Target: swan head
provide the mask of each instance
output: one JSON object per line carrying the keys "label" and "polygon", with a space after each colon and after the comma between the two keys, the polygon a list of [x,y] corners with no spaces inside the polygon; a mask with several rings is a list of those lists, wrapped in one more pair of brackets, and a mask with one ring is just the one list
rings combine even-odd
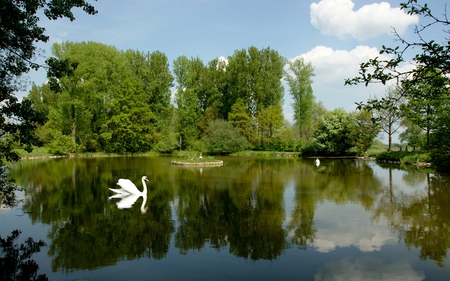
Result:
{"label": "swan head", "polygon": [[143,176],[142,179],[144,181],[150,182],[149,181],[149,180],[147,176]]}

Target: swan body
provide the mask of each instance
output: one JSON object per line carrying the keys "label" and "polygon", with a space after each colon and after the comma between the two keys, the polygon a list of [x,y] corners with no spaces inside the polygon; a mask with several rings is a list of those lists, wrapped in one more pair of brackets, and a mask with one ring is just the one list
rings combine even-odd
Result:
{"label": "swan body", "polygon": [[[145,181],[149,181],[147,176],[143,176],[141,180],[142,180],[143,190],[142,192],[138,190],[138,189],[133,182],[132,182],[128,179],[119,179],[117,183],[121,188],[119,189],[115,189],[109,188],[109,189],[117,194],[123,195],[123,197],[130,195],[138,195],[143,196],[141,195],[147,194],[147,187],[145,183]],[[120,198],[120,196],[119,196],[115,198]]]}
{"label": "swan body", "polygon": [[317,158],[315,161],[317,168],[320,164],[320,160]]}

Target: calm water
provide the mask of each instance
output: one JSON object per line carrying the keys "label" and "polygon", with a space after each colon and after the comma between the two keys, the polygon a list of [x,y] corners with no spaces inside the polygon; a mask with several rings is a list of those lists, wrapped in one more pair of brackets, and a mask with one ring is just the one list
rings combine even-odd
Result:
{"label": "calm water", "polygon": [[[313,159],[272,159],[220,157],[225,162],[222,167],[198,168],[175,167],[170,164],[172,158],[118,157],[114,158],[95,158],[22,161],[11,165],[13,175],[24,189],[24,204],[12,209],[0,209],[0,236],[5,239],[15,228],[23,231],[16,242],[23,243],[28,236],[46,243],[32,258],[39,266],[38,274],[44,274],[51,280],[346,280],[448,280],[450,275],[450,262],[447,256],[450,245],[450,177],[437,174],[431,174],[415,169],[403,170],[395,166],[380,166],[373,161],[323,159],[317,168]],[[126,200],[108,198],[113,194],[108,188],[115,188],[118,178],[129,178],[141,189],[140,179],[144,175],[149,176],[148,197],[137,197],[131,208],[119,209]]]}

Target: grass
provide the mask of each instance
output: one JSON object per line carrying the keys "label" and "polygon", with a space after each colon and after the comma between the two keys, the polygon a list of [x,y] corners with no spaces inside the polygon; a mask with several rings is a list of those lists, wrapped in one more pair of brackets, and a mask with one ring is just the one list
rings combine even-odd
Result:
{"label": "grass", "polygon": [[271,157],[288,157],[299,156],[299,153],[297,152],[285,152],[267,151],[240,151],[242,152],[238,152],[231,155],[236,156],[244,156]]}
{"label": "grass", "polygon": [[173,160],[176,162],[196,163],[210,162],[214,162],[219,161],[221,160],[217,160],[212,156],[207,156],[202,158],[195,157],[197,158],[189,157],[180,158]]}
{"label": "grass", "polygon": [[413,152],[405,151],[392,151],[390,152],[384,152],[377,155],[377,159],[378,161],[387,162],[398,162],[404,164],[430,163],[430,157],[428,152],[424,151],[411,151]]}
{"label": "grass", "polygon": [[[18,153],[21,158],[37,158],[42,157],[42,158],[55,156],[54,154],[50,153],[48,148],[46,147],[33,147],[33,152],[29,153],[22,148],[17,148],[13,149]],[[85,157],[108,156],[122,156],[126,155],[141,156],[158,156],[161,154],[157,152],[150,152],[131,154],[130,153],[124,154],[113,153],[99,152],[85,152],[83,153],[78,153],[77,156],[80,157]]]}
{"label": "grass", "polygon": [[49,154],[48,148],[44,147],[33,147],[33,151],[30,153],[29,153],[22,148],[18,148],[14,149],[19,155],[19,156],[23,158],[42,157],[46,157],[53,156],[50,152]]}

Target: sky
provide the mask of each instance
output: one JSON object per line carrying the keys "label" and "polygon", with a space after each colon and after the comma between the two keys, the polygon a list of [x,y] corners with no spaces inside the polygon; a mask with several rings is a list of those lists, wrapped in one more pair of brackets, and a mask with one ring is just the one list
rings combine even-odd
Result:
{"label": "sky", "polygon": [[[114,46],[120,50],[137,50],[145,52],[159,51],[165,53],[171,63],[180,56],[198,57],[206,64],[215,58],[232,56],[236,50],[248,49],[251,45],[260,49],[269,47],[287,59],[302,58],[314,66],[313,89],[316,100],[321,102],[329,110],[343,108],[348,111],[353,111],[356,107],[355,102],[364,102],[371,97],[380,97],[386,94],[386,86],[379,84],[344,86],[345,79],[357,76],[360,64],[378,55],[382,45],[393,47],[400,45],[393,33],[393,27],[404,39],[417,39],[413,28],[425,23],[423,18],[407,15],[406,11],[400,10],[399,5],[402,1],[350,0],[280,0],[276,1],[262,0],[130,0],[124,1],[112,0],[92,2],[98,11],[97,15],[87,15],[79,9],[74,11],[76,20],[72,22],[66,19],[51,21],[42,16],[39,24],[46,28],[46,34],[50,36],[50,42],[38,45],[44,52],[44,56],[38,59],[42,62],[50,55],[52,43],[92,41]],[[292,121],[293,112],[288,88],[285,84],[284,113],[287,120]],[[46,81],[45,70],[29,73],[30,80],[39,86]],[[433,0],[428,6],[440,16],[447,0]]]}

